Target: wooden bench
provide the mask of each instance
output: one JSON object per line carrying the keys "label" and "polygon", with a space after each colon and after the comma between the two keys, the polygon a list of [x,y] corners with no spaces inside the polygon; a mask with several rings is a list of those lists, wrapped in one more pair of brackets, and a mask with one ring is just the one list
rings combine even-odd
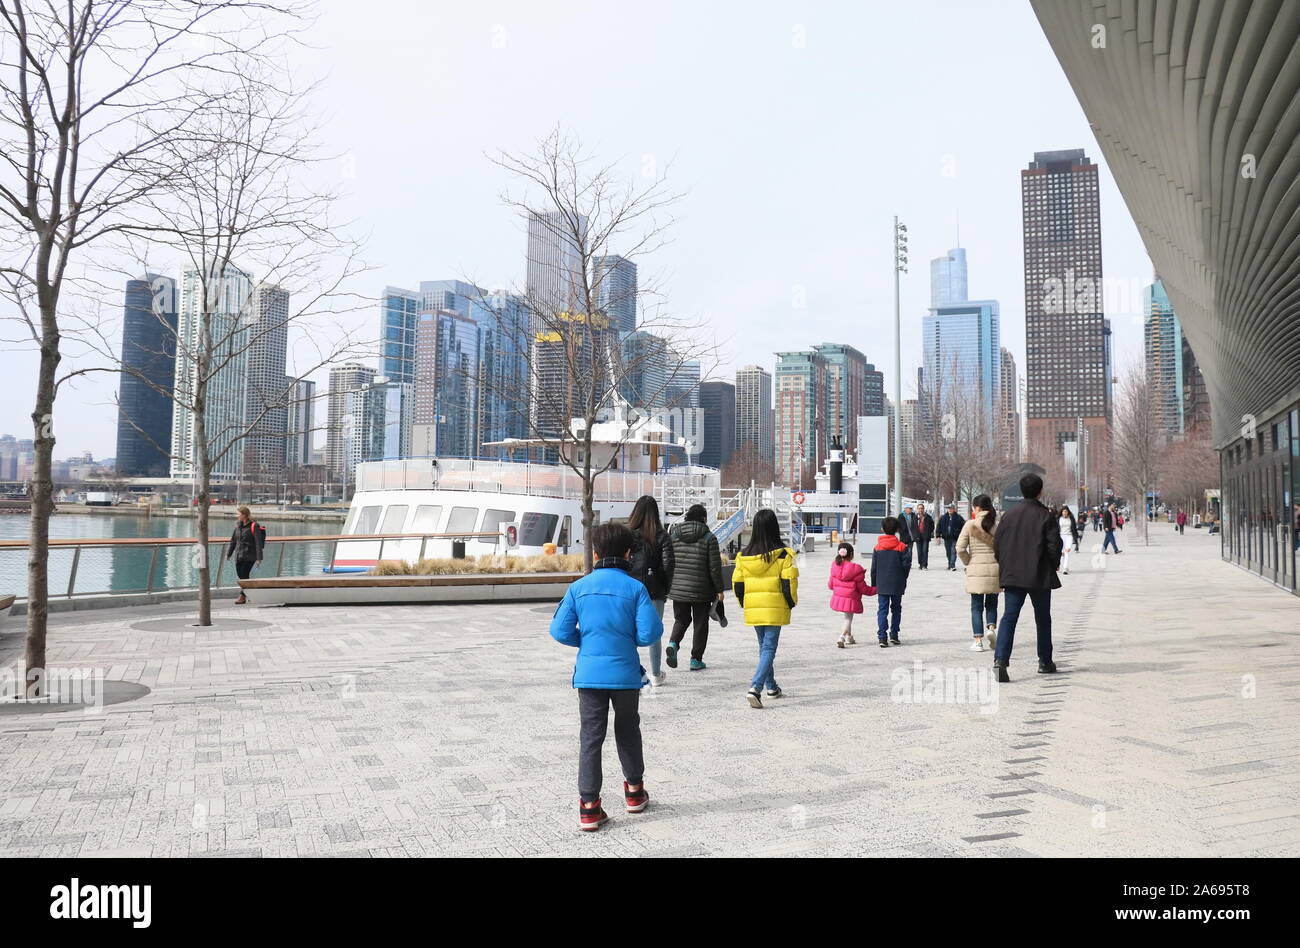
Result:
{"label": "wooden bench", "polygon": [[392,576],[363,574],[268,578],[239,580],[238,584],[253,605],[344,605],[418,603],[427,604],[447,603],[559,601],[571,583],[582,577],[580,573],[502,573],[498,574],[471,574]]}

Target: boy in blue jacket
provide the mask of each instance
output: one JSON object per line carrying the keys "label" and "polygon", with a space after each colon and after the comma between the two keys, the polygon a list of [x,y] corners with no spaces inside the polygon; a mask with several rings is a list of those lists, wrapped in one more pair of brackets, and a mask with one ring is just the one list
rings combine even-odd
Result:
{"label": "boy in blue jacket", "polygon": [[557,641],[579,649],[572,682],[579,695],[580,733],[579,786],[580,794],[580,830],[597,831],[609,818],[601,805],[601,758],[610,705],[614,707],[616,744],[625,778],[624,791],[627,813],[638,813],[647,809],[649,797],[643,785],[644,765],[639,718],[639,691],[645,682],[637,647],[650,646],[663,636],[663,624],[643,584],[628,572],[635,537],[624,525],[611,523],[596,527],[589,536],[598,560],[591,573],[570,585],[550,624],[550,634]]}
{"label": "boy in blue jacket", "polygon": [[898,518],[887,516],[881,522],[881,534],[872,555],[869,583],[877,588],[878,604],[877,618],[878,626],[878,639],[881,647],[900,644],[902,597],[905,592],[911,565],[911,556],[908,544],[895,535],[896,531],[907,528]]}

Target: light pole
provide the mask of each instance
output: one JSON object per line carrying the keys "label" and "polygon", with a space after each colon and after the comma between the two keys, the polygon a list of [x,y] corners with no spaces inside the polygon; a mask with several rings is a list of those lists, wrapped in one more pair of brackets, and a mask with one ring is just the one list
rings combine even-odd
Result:
{"label": "light pole", "polygon": [[894,443],[893,447],[894,455],[893,475],[894,499],[891,514],[897,514],[901,509],[903,482],[902,471],[902,450],[901,416],[902,412],[901,357],[900,273],[907,273],[907,227],[894,216],[894,297],[895,319],[895,356]]}

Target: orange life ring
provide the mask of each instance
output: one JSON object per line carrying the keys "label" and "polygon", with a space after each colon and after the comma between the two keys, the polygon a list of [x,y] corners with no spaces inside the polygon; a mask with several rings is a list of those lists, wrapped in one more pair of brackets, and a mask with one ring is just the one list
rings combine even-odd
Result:
{"label": "orange life ring", "polygon": [[805,502],[806,496],[803,491],[796,491],[792,496],[792,502],[797,505],[801,505]]}

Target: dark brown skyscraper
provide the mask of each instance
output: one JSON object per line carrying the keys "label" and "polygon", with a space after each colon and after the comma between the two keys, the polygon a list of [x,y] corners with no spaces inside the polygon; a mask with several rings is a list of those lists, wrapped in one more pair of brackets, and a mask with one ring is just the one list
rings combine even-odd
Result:
{"label": "dark brown skyscraper", "polygon": [[1102,267],[1097,165],[1090,162],[1082,149],[1036,152],[1033,161],[1021,172],[1027,357],[1027,422],[1028,460],[1042,462],[1075,438],[1079,417],[1092,432],[1089,469],[1100,472],[1106,468],[1112,410],[1108,326],[1103,310]]}

